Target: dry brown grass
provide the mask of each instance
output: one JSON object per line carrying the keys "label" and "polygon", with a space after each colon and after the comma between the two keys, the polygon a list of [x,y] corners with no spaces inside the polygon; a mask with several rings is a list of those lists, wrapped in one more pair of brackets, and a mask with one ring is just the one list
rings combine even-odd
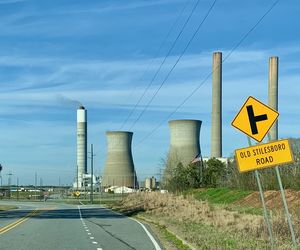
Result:
{"label": "dry brown grass", "polygon": [[[225,232],[227,235],[223,241],[231,241],[230,237],[235,238],[244,240],[248,242],[246,246],[247,249],[267,249],[268,236],[263,216],[243,213],[236,211],[229,211],[223,206],[212,205],[205,201],[200,201],[195,199],[191,196],[177,196],[169,193],[163,194],[155,192],[149,193],[140,193],[128,195],[122,202],[119,208],[126,212],[134,212],[143,211],[145,215],[155,218],[162,225],[166,225],[172,227],[176,232],[176,226],[182,230],[189,231],[189,225],[195,229],[183,236],[192,243],[196,243],[197,246],[204,244],[203,239],[204,235],[197,237],[197,230],[201,230],[201,225],[207,228],[202,230],[210,230],[210,228],[217,229],[212,234],[218,235],[218,232]],[[281,213],[272,211],[271,218],[273,226],[273,234],[275,235],[278,249],[290,249],[290,235],[284,215]],[[297,232],[300,232],[300,224],[298,220],[293,221]],[[242,245],[235,245],[235,247],[225,249],[240,249]],[[258,243],[263,245],[258,246],[256,244]],[[179,226],[184,225],[181,229]]]}
{"label": "dry brown grass", "polygon": [[228,211],[219,207],[210,205],[208,202],[195,200],[193,197],[189,196],[185,198],[182,196],[177,196],[170,194],[162,194],[153,192],[151,193],[140,193],[127,196],[122,202],[122,209],[129,211],[135,211],[142,210],[149,214],[171,217],[179,221],[184,222],[190,221],[197,223],[202,223],[209,226],[213,226],[234,232],[243,233],[246,235],[250,234],[254,237],[267,238],[266,232],[264,229],[264,224],[263,217],[258,215],[240,214],[235,211]]}

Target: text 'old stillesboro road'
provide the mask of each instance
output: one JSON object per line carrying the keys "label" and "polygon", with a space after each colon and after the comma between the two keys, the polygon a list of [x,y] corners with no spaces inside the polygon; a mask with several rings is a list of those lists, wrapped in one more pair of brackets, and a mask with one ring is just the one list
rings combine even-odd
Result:
{"label": "text 'old stillesboro road'", "polygon": [[241,172],[251,171],[257,169],[269,167],[286,163],[293,162],[293,158],[290,146],[288,139],[287,139],[277,141],[258,145],[246,148],[238,149],[235,152],[236,159],[238,164],[239,170]]}

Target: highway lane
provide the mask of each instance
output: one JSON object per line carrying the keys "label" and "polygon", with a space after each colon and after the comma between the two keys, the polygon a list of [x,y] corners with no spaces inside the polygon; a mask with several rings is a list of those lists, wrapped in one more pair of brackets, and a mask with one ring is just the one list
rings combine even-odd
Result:
{"label": "highway lane", "polygon": [[[51,203],[24,203],[20,203],[20,209],[0,213],[0,249],[6,250],[15,249],[34,250],[73,249],[113,250],[140,249],[142,250],[161,249],[157,242],[149,232],[142,225],[131,219],[104,208],[99,208],[99,206],[83,206],[67,205]],[[14,226],[15,221],[22,220],[28,214],[32,215],[26,218],[26,221]],[[8,227],[8,232],[2,229]],[[13,226],[10,230],[9,225]]]}
{"label": "highway lane", "polygon": [[9,205],[13,205],[14,206],[19,207],[19,209],[10,211],[0,212],[0,228],[2,228],[9,224],[26,217],[27,215],[36,210],[40,208],[42,208],[42,204],[36,203],[22,203],[11,201],[0,201],[0,205],[9,203]]}

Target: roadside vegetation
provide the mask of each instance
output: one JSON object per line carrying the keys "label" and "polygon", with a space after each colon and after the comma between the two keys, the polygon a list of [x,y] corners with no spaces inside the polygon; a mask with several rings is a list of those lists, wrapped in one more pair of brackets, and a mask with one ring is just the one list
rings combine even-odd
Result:
{"label": "roadside vegetation", "polygon": [[[214,203],[195,199],[192,195],[179,195],[168,193],[162,194],[158,192],[152,192],[148,193],[140,193],[128,195],[123,201],[112,207],[127,215],[134,215],[146,221],[153,221],[155,225],[166,228],[190,244],[194,249],[271,249],[263,217],[259,211],[257,214],[237,209],[233,209],[236,201],[232,203],[224,205],[219,203]],[[276,245],[278,249],[292,249],[289,231],[283,215],[279,212],[273,211],[271,217],[273,227],[273,231],[276,241]],[[294,225],[298,233],[300,229],[300,223],[295,219]]]}
{"label": "roadside vegetation", "polygon": [[14,209],[18,208],[16,206],[8,205],[0,205],[0,211],[5,211]]}
{"label": "roadside vegetation", "polygon": [[[125,214],[136,216],[147,221],[152,221],[154,225],[167,229],[188,243],[192,249],[271,249],[265,224],[255,178],[253,173],[239,174],[235,161],[230,161],[228,166],[213,158],[203,164],[198,162],[184,166],[178,159],[173,161],[168,159],[164,164],[165,170],[161,184],[161,188],[170,191],[164,194],[156,192],[132,194],[126,197],[119,204],[112,206]],[[276,249],[293,249],[290,234],[283,211],[278,185],[274,169],[266,169],[259,172],[265,194],[265,198],[270,214],[275,240]],[[300,235],[300,152],[300,139],[291,139],[295,162],[280,167],[281,175],[294,225],[297,235]],[[176,241],[166,235],[165,240],[172,242],[176,250]],[[178,246],[177,249],[184,249]]]}

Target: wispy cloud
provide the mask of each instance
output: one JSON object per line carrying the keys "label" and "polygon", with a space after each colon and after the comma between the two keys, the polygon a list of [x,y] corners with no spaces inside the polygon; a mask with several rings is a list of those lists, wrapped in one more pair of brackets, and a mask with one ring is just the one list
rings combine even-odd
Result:
{"label": "wispy cloud", "polygon": [[0,5],[3,4],[12,4],[22,2],[28,1],[26,0],[0,0]]}

